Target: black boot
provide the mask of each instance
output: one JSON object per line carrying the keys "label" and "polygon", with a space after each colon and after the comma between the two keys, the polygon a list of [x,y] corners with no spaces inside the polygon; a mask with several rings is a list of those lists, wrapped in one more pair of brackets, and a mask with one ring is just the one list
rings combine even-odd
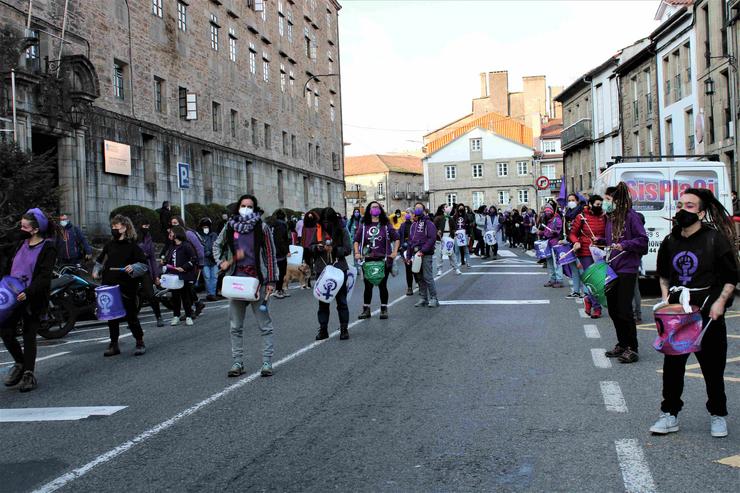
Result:
{"label": "black boot", "polygon": [[111,344],[110,342],[108,349],[104,352],[104,356],[107,357],[118,355],[120,354],[120,350],[118,344],[118,342],[112,342]]}
{"label": "black boot", "polygon": [[363,319],[367,319],[371,317],[371,311],[369,306],[364,306],[363,309],[362,313],[358,316],[358,319],[362,320]]}
{"label": "black boot", "polygon": [[348,328],[345,326],[341,327],[340,328],[340,340],[345,340],[349,339],[349,337]]}
{"label": "black boot", "polygon": [[329,335],[328,334],[328,329],[325,327],[320,327],[315,338],[315,340],[323,340],[328,339]]}
{"label": "black boot", "polygon": [[388,307],[384,305],[381,305],[381,312],[379,318],[384,320],[387,319],[388,319]]}

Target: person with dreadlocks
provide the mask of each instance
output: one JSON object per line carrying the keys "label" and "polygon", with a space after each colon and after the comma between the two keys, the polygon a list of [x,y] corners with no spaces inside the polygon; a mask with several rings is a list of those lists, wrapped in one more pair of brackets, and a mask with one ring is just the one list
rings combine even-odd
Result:
{"label": "person with dreadlocks", "polygon": [[[688,304],[699,307],[706,331],[701,341],[701,350],[695,353],[705,381],[707,396],[706,408],[710,414],[710,432],[712,437],[725,437],[728,433],[725,418],[728,414],[724,384],[724,374],[727,351],[727,334],[724,314],[733,301],[735,287],[739,279],[737,257],[738,253],[734,241],[734,228],[731,216],[710,190],[689,188],[680,196],[683,206],[675,216],[677,225],[663,241],[658,252],[657,262],[662,298],[665,303],[677,303],[685,300],[688,294]],[[663,435],[679,430],[677,415],[683,406],[682,397],[685,367],[689,354],[677,355],[665,354],[663,368],[663,398],[659,419],[650,430],[653,434]]]}
{"label": "person with dreadlocks", "polygon": [[636,325],[633,315],[632,302],[640,266],[641,257],[648,252],[648,238],[638,214],[632,207],[632,202],[627,185],[621,181],[614,189],[607,189],[604,204],[605,211],[612,210],[608,214],[605,229],[606,246],[610,248],[606,259],[617,276],[606,293],[609,315],[615,327],[618,342],[612,350],[606,351],[606,356],[618,358],[619,363],[633,363],[639,360]]}

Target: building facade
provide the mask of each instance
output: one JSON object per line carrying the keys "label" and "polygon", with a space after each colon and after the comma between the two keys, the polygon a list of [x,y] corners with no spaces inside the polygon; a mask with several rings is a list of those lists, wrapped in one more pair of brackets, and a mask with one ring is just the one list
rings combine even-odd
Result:
{"label": "building facade", "polygon": [[594,164],[593,149],[593,132],[592,128],[593,114],[591,81],[585,76],[576,81],[568,87],[555,99],[563,105],[563,130],[561,136],[561,147],[563,152],[564,174],[569,191],[587,191],[592,187],[597,171]]}
{"label": "building facade", "polygon": [[426,156],[423,161],[425,189],[429,191],[429,206],[433,211],[441,204],[464,203],[474,209],[482,205],[494,205],[505,208],[526,206],[531,207],[536,204],[536,196],[534,184],[533,148],[501,136],[489,130],[479,127],[471,130]]}
{"label": "building facade", "polygon": [[558,194],[560,189],[561,181],[564,174],[564,169],[563,152],[561,148],[561,136],[563,128],[562,120],[558,119],[553,119],[543,124],[539,141],[539,146],[534,164],[536,177],[545,176],[550,181],[549,190],[538,191],[538,205],[540,205],[547,199]]}
{"label": "building facade", "polygon": [[375,154],[363,156],[351,156],[345,158],[345,178],[347,195],[346,206],[347,216],[356,206],[363,210],[370,201],[378,201],[389,214],[397,210],[405,210],[414,206],[415,202],[420,201],[427,205],[428,194],[424,189],[422,162],[421,158],[413,155],[384,155]]}
{"label": "building facade", "polygon": [[333,0],[277,1],[250,1],[104,0],[93,2],[69,2],[67,11],[63,0],[34,1],[29,30],[28,0],[10,0],[0,3],[0,25],[6,46],[16,47],[0,64],[3,118],[10,112],[9,71],[14,68],[16,79],[17,140],[21,146],[34,152],[52,151],[57,156],[59,183],[66,188],[61,207],[73,213],[76,222],[95,232],[104,230],[109,211],[118,206],[132,204],[155,208],[165,200],[176,201],[179,195],[177,170],[179,161],[190,166],[190,188],[186,191],[185,202],[232,204],[241,193],[254,192],[268,211],[282,206],[302,210],[318,204],[341,205],[344,189],[339,46],[337,22],[340,5]]}

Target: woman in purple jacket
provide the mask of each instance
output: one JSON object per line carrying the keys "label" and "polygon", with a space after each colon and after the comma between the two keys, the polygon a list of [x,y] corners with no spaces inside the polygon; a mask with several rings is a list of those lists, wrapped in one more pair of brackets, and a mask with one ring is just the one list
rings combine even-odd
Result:
{"label": "woman in purple jacket", "polygon": [[156,325],[161,328],[164,324],[161,315],[161,311],[159,303],[154,293],[154,283],[158,284],[161,271],[161,267],[156,256],[154,243],[150,231],[150,222],[143,218],[140,228],[140,238],[139,247],[145,254],[148,271],[141,277],[142,293],[156,317]]}
{"label": "woman in purple jacket", "polygon": [[[558,244],[562,236],[563,224],[562,220],[553,205],[549,204],[544,207],[544,221],[539,225],[540,237],[547,240],[551,249]],[[544,287],[563,288],[563,277],[562,266],[558,263],[553,249],[550,256],[546,258],[546,264],[550,278]]]}
{"label": "woman in purple jacket", "polygon": [[185,283],[183,287],[176,290],[172,290],[173,318],[171,322],[172,327],[178,325],[181,312],[181,303],[186,316],[185,324],[189,326],[193,326],[193,312],[192,308],[193,302],[191,295],[192,285],[196,278],[196,271],[198,264],[198,255],[188,240],[185,229],[179,226],[171,226],[170,233],[171,246],[165,257],[165,262],[168,267],[168,273],[176,274]]}
{"label": "woman in purple jacket", "polygon": [[611,247],[606,259],[617,276],[606,293],[609,315],[614,324],[618,341],[614,348],[605,353],[607,357],[616,357],[620,363],[633,363],[639,360],[638,345],[635,320],[633,316],[632,301],[639,271],[641,257],[648,252],[648,239],[643,225],[638,214],[632,209],[632,202],[627,185],[622,181],[613,189],[608,189],[605,194],[613,200],[604,199],[603,209],[607,214],[605,233],[606,244]]}
{"label": "woman in purple jacket", "polygon": [[405,254],[407,265],[411,264],[414,256],[421,256],[422,264],[420,272],[414,275],[419,286],[419,293],[421,298],[414,306],[419,307],[428,306],[430,307],[439,307],[433,273],[433,261],[437,236],[437,230],[433,222],[426,214],[425,208],[422,203],[416,202],[414,212],[417,220],[412,223],[407,247]]}

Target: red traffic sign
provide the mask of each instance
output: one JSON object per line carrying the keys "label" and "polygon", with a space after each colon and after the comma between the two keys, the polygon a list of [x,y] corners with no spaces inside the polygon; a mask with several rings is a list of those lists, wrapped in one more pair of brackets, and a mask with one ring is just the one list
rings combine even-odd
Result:
{"label": "red traffic sign", "polygon": [[536,184],[538,189],[540,190],[544,190],[550,187],[550,180],[545,176],[541,176],[536,179]]}

